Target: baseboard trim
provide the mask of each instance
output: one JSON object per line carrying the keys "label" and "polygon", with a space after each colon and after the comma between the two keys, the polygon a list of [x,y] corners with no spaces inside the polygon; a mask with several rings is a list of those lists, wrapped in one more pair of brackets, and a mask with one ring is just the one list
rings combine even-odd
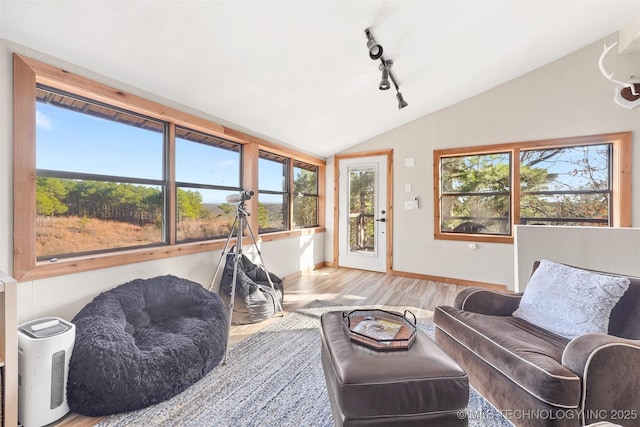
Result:
{"label": "baseboard trim", "polygon": [[283,276],[282,279],[283,281],[292,280],[298,278],[304,273],[317,270],[323,268],[327,267],[327,263],[325,262],[321,262],[316,264],[312,267],[292,273],[288,275]]}
{"label": "baseboard trim", "polygon": [[508,290],[505,285],[461,279],[423,274],[402,271],[394,270],[390,270],[388,274],[396,276],[425,280],[461,286],[476,287],[480,287],[493,290],[504,291]]}

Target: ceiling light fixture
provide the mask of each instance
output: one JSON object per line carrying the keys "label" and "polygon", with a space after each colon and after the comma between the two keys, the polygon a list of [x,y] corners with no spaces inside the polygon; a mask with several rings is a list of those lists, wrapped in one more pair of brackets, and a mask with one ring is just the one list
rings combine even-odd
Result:
{"label": "ceiling light fixture", "polygon": [[408,104],[404,99],[402,94],[398,91],[397,90],[396,97],[398,101],[398,108],[401,109],[407,106]]}
{"label": "ceiling light fixture", "polygon": [[396,96],[398,103],[398,108],[401,109],[407,106],[408,104],[404,99],[399,90],[399,87],[395,78],[391,71],[391,68],[393,64],[393,60],[385,60],[382,55],[383,51],[383,47],[374,40],[369,28],[365,29],[365,34],[367,38],[367,47],[369,51],[369,55],[372,60],[380,60],[379,70],[382,71],[382,78],[378,88],[381,90],[389,90],[392,82],[396,90]]}
{"label": "ceiling light fixture", "polygon": [[380,64],[379,68],[382,72],[382,79],[380,83],[379,88],[381,90],[388,90],[390,87],[389,77],[390,69],[393,64],[393,61],[389,60],[387,60]]}
{"label": "ceiling light fixture", "polygon": [[367,32],[367,48],[369,49],[369,53],[370,57],[372,60],[376,60],[380,58],[382,56],[383,50],[382,46],[376,43],[373,39],[369,32]]}

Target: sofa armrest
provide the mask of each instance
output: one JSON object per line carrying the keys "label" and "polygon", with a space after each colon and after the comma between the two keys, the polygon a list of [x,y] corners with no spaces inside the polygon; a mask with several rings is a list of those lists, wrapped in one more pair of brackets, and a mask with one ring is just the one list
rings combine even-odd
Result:
{"label": "sofa armrest", "polygon": [[588,334],[578,337],[569,342],[563,353],[562,360],[563,365],[581,377],[583,381],[582,389],[585,424],[607,420],[623,425],[636,425],[640,419],[640,372],[638,368],[640,364],[640,340],[630,340],[604,334]]}
{"label": "sofa armrest", "polygon": [[523,293],[508,293],[490,290],[484,288],[472,287],[464,289],[457,294],[454,302],[454,306],[459,309],[482,314],[504,316],[510,316],[518,307]]}

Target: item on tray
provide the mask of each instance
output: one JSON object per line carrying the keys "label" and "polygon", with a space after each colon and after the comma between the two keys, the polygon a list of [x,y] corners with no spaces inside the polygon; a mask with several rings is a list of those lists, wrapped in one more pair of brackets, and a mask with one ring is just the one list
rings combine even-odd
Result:
{"label": "item on tray", "polygon": [[352,329],[352,331],[382,341],[388,341],[393,339],[396,337],[402,326],[400,323],[382,318],[377,318],[373,316],[367,316]]}
{"label": "item on tray", "polygon": [[[409,348],[415,340],[416,330],[416,320],[415,315],[406,309],[404,315],[395,312],[377,309],[361,309],[343,313],[345,331],[353,342],[363,345],[378,351],[399,350],[405,350]],[[413,322],[406,318],[407,313],[411,314],[413,318]]]}

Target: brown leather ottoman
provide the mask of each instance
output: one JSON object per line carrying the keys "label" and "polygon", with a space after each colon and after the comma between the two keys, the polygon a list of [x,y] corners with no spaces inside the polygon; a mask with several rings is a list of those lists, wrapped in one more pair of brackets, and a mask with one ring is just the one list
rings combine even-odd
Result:
{"label": "brown leather ottoman", "polygon": [[415,341],[410,349],[386,352],[378,352],[352,342],[344,329],[342,311],[333,311],[321,315],[321,347],[323,367],[335,425],[340,426],[467,426],[467,417],[463,416],[469,397],[467,374],[419,329]]}

